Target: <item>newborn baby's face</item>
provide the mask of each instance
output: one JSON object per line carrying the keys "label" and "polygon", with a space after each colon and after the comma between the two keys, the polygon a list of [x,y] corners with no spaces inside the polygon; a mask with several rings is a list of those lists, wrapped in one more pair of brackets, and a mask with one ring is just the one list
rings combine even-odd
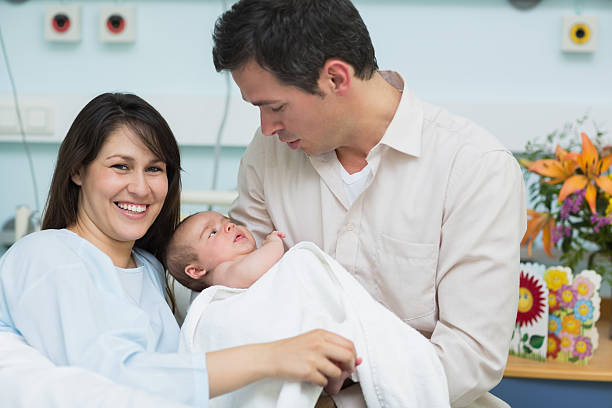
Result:
{"label": "newborn baby's face", "polygon": [[183,238],[193,246],[200,262],[208,272],[221,263],[233,260],[238,256],[250,253],[256,249],[256,243],[254,238],[248,229],[243,226],[234,224],[230,219],[216,212],[203,212],[193,216],[184,227],[186,227]]}

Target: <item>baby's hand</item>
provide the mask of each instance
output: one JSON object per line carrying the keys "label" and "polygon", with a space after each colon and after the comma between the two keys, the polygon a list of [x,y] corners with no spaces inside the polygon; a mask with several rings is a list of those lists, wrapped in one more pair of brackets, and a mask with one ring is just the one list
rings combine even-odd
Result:
{"label": "baby's hand", "polygon": [[274,231],[268,235],[263,242],[262,245],[264,245],[271,242],[282,242],[282,238],[285,238],[285,234],[281,232],[277,231]]}

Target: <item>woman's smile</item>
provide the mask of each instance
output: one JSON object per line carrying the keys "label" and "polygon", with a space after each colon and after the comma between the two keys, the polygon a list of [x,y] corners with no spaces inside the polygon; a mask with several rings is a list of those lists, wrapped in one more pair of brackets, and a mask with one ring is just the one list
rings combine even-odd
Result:
{"label": "woman's smile", "polygon": [[122,210],[128,215],[142,215],[144,216],[149,206],[148,204],[139,204],[128,202],[115,202],[115,204],[118,208]]}

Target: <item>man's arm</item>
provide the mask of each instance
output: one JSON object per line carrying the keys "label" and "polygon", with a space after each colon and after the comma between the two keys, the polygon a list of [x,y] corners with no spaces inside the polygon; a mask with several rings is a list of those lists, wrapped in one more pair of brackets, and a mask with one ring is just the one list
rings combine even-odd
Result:
{"label": "man's arm", "polygon": [[441,235],[437,283],[437,297],[439,309],[439,318],[431,338],[446,372],[449,385],[450,401],[453,406],[465,406],[496,385],[501,378],[507,359],[509,344],[517,311],[520,253],[520,242],[526,227],[525,192],[521,170],[510,153],[501,150],[482,153],[467,147],[457,155],[448,188]]}

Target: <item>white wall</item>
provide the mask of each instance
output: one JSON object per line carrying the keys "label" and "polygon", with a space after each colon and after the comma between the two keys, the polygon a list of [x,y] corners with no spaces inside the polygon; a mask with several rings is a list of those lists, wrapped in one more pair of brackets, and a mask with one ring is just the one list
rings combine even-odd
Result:
{"label": "white wall", "polygon": [[[371,33],[380,67],[400,70],[409,86],[423,99],[444,105],[479,122],[499,136],[509,148],[519,151],[527,140],[544,135],[590,110],[603,129],[612,127],[612,0],[544,0],[532,11],[518,11],[505,0],[355,0]],[[75,44],[48,43],[43,38],[44,7],[61,1],[30,0],[20,4],[0,1],[0,25],[21,100],[42,98],[54,104],[56,110],[55,133],[32,146],[38,183],[37,195],[42,204],[46,195],[58,145],[74,116],[86,101],[100,92],[116,90],[134,92],[150,100],[165,115],[183,146],[184,188],[209,188],[213,154],[211,146],[216,136],[225,89],[224,75],[215,72],[211,59],[211,34],[214,21],[223,9],[222,1],[204,0],[98,2],[94,1],[64,1],[65,4],[80,4],[82,11],[82,40]],[[3,137],[11,142],[0,142],[0,224],[10,216],[18,204],[35,205],[24,149],[14,138]],[[223,143],[232,147],[223,149],[220,188],[233,188],[242,147],[250,140],[257,123],[257,110],[241,102],[238,90],[232,85],[232,108]],[[581,5],[583,15],[596,15],[599,20],[598,50],[593,54],[565,54],[560,51],[561,16],[575,13],[575,5]],[[98,39],[98,7],[112,4],[135,5],[137,12],[137,36],[133,45],[103,44]],[[4,64],[0,60],[0,103],[10,101],[11,88]]]}

